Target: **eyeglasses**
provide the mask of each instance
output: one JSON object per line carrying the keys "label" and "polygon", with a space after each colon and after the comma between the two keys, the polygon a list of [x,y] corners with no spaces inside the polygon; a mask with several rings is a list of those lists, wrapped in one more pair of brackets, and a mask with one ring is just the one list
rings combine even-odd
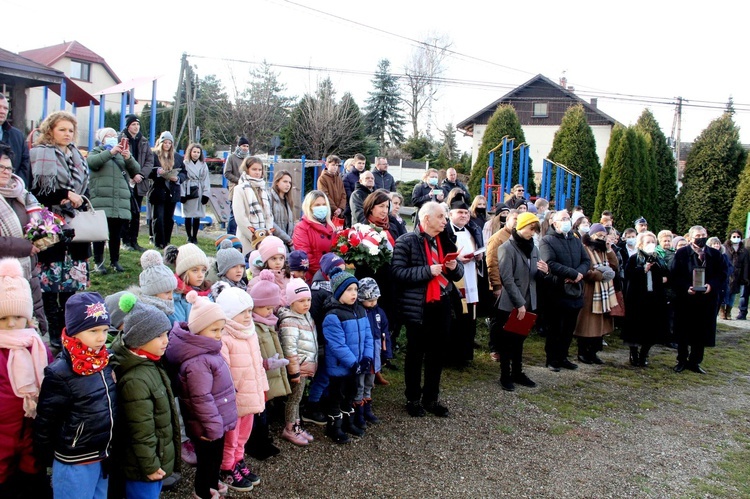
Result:
{"label": "eyeglasses", "polygon": [[0,172],[4,171],[11,172],[12,174],[13,169],[13,165],[7,166],[0,165]]}

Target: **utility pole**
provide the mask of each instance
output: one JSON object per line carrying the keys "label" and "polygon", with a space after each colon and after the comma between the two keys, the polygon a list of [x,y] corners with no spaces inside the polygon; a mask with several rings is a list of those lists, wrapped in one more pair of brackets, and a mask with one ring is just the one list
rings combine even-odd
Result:
{"label": "utility pole", "polygon": [[[187,54],[183,53],[182,55],[180,71],[175,101],[172,118],[172,121],[170,129],[170,133],[174,136],[176,134],[180,108],[181,104],[181,98],[183,82],[187,64]],[[175,148],[177,145],[175,143]]]}
{"label": "utility pole", "polygon": [[681,152],[681,121],[683,97],[677,97],[677,121],[676,144],[676,161],[678,181],[679,181],[679,171]]}

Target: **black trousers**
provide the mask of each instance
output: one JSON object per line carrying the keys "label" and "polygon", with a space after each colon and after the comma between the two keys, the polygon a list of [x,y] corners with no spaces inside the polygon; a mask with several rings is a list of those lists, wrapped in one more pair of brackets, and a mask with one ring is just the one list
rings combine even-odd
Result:
{"label": "black trousers", "polygon": [[[107,218],[107,221],[109,233],[109,245],[110,261],[113,263],[119,262],[121,239],[121,232],[123,227],[128,225],[129,221],[125,219],[115,218]],[[97,265],[103,262],[104,258],[104,252],[105,242],[94,242],[93,245],[94,258]]]}
{"label": "black trousers", "polygon": [[549,314],[547,317],[547,334],[545,340],[545,346],[546,360],[547,364],[552,364],[561,362],[567,359],[580,307],[570,307],[557,303],[548,307]]}
{"label": "black trousers", "polygon": [[353,402],[356,395],[357,385],[357,379],[354,374],[340,377],[335,376],[329,377],[328,391],[324,403],[326,414],[330,416],[337,416],[342,412],[347,413],[351,411],[353,407]]}
{"label": "black trousers", "polygon": [[139,232],[140,222],[140,209],[142,205],[143,196],[134,195],[135,200],[138,206],[138,213],[133,213],[130,221],[125,231],[126,233],[123,237],[123,241],[127,244],[131,246],[135,246],[137,244],[137,240]]}
{"label": "black trousers", "polygon": [[446,360],[446,365],[460,365],[473,360],[474,356],[474,343],[476,335],[476,323],[477,303],[467,303],[467,314],[461,313],[451,319],[450,336],[448,341],[445,346]]}
{"label": "black trousers", "polygon": [[42,296],[45,314],[48,322],[50,341],[50,345],[54,348],[58,350],[62,349],[61,338],[62,331],[65,326],[65,306],[68,300],[74,293],[72,292],[58,292],[60,293],[44,292]]}
{"label": "black trousers", "polygon": [[220,438],[211,442],[198,439],[192,440],[197,458],[197,464],[195,472],[194,490],[197,495],[203,499],[211,499],[211,494],[210,489],[218,490],[221,463],[223,455],[224,441],[224,435]]}
{"label": "black trousers", "polygon": [[196,240],[198,232],[200,228],[200,218],[195,217],[193,218],[185,218],[185,227],[188,239]]}
{"label": "black trousers", "polygon": [[495,316],[495,321],[501,325],[500,329],[496,334],[496,341],[495,345],[500,356],[501,370],[501,380],[512,380],[513,377],[521,375],[523,371],[522,362],[523,346],[527,336],[505,331],[501,326],[506,323],[510,315],[508,311],[497,310]]}
{"label": "black trousers", "polygon": [[174,226],[174,221],[173,217],[176,205],[176,203],[168,202],[153,205],[153,218],[152,222],[154,237],[154,243],[157,248],[163,248],[171,243],[171,237]]}
{"label": "black trousers", "polygon": [[704,345],[692,344],[686,342],[683,340],[678,342],[678,347],[677,362],[697,365],[701,364],[704,358],[704,353],[705,349]]}
{"label": "black trousers", "polygon": [[[439,302],[426,303],[424,307],[422,323],[406,322],[407,346],[404,368],[405,386],[405,394],[408,401],[420,401],[420,396],[424,403],[438,401],[440,382],[443,366],[443,351],[448,337],[451,320],[451,312],[450,299],[445,295]],[[424,383],[422,386],[422,370],[424,366]]]}

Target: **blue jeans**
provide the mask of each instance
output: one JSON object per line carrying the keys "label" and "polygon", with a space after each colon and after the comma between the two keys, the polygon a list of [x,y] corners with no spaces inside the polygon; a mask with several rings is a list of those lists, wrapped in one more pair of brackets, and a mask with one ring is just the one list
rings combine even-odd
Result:
{"label": "blue jeans", "polygon": [[108,478],[104,478],[102,472],[102,463],[98,462],[86,464],[73,465],[54,460],[52,468],[53,472],[52,477],[52,485],[55,499],[107,499]]}
{"label": "blue jeans", "polygon": [[315,374],[309,387],[308,402],[319,402],[329,385],[329,377],[326,371],[325,362],[325,354],[319,351],[318,359],[318,363]]}
{"label": "blue jeans", "polygon": [[227,224],[227,233],[229,234],[236,235],[237,226],[232,207],[230,202],[229,218]]}
{"label": "blue jeans", "polygon": [[160,494],[162,487],[162,480],[151,482],[135,481],[127,480],[125,485],[126,495],[127,499],[159,499]]}

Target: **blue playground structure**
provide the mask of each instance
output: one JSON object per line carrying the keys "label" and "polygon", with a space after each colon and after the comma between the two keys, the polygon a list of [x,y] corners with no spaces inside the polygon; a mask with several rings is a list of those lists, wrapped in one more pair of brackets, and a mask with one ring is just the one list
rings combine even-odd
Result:
{"label": "blue playground structure", "polygon": [[[540,196],[550,201],[554,200],[555,209],[562,209],[571,207],[579,204],[580,187],[581,175],[573,171],[568,167],[545,158],[542,163],[542,179],[540,191]],[[575,188],[573,201],[571,205],[571,196],[574,176],[575,178]],[[554,196],[551,196],[553,173],[554,175]]]}
{"label": "blue playground structure", "polygon": [[[529,199],[528,187],[529,165],[529,144],[521,143],[514,148],[515,139],[504,136],[499,144],[489,152],[489,165],[481,185],[481,192],[486,197],[488,210],[495,204],[504,202],[505,193],[510,193],[515,183],[523,185],[526,192],[525,197]],[[512,178],[514,154],[517,150],[519,154],[518,181],[514,183]],[[500,149],[500,168],[499,183],[495,183],[495,173],[496,153]]]}

